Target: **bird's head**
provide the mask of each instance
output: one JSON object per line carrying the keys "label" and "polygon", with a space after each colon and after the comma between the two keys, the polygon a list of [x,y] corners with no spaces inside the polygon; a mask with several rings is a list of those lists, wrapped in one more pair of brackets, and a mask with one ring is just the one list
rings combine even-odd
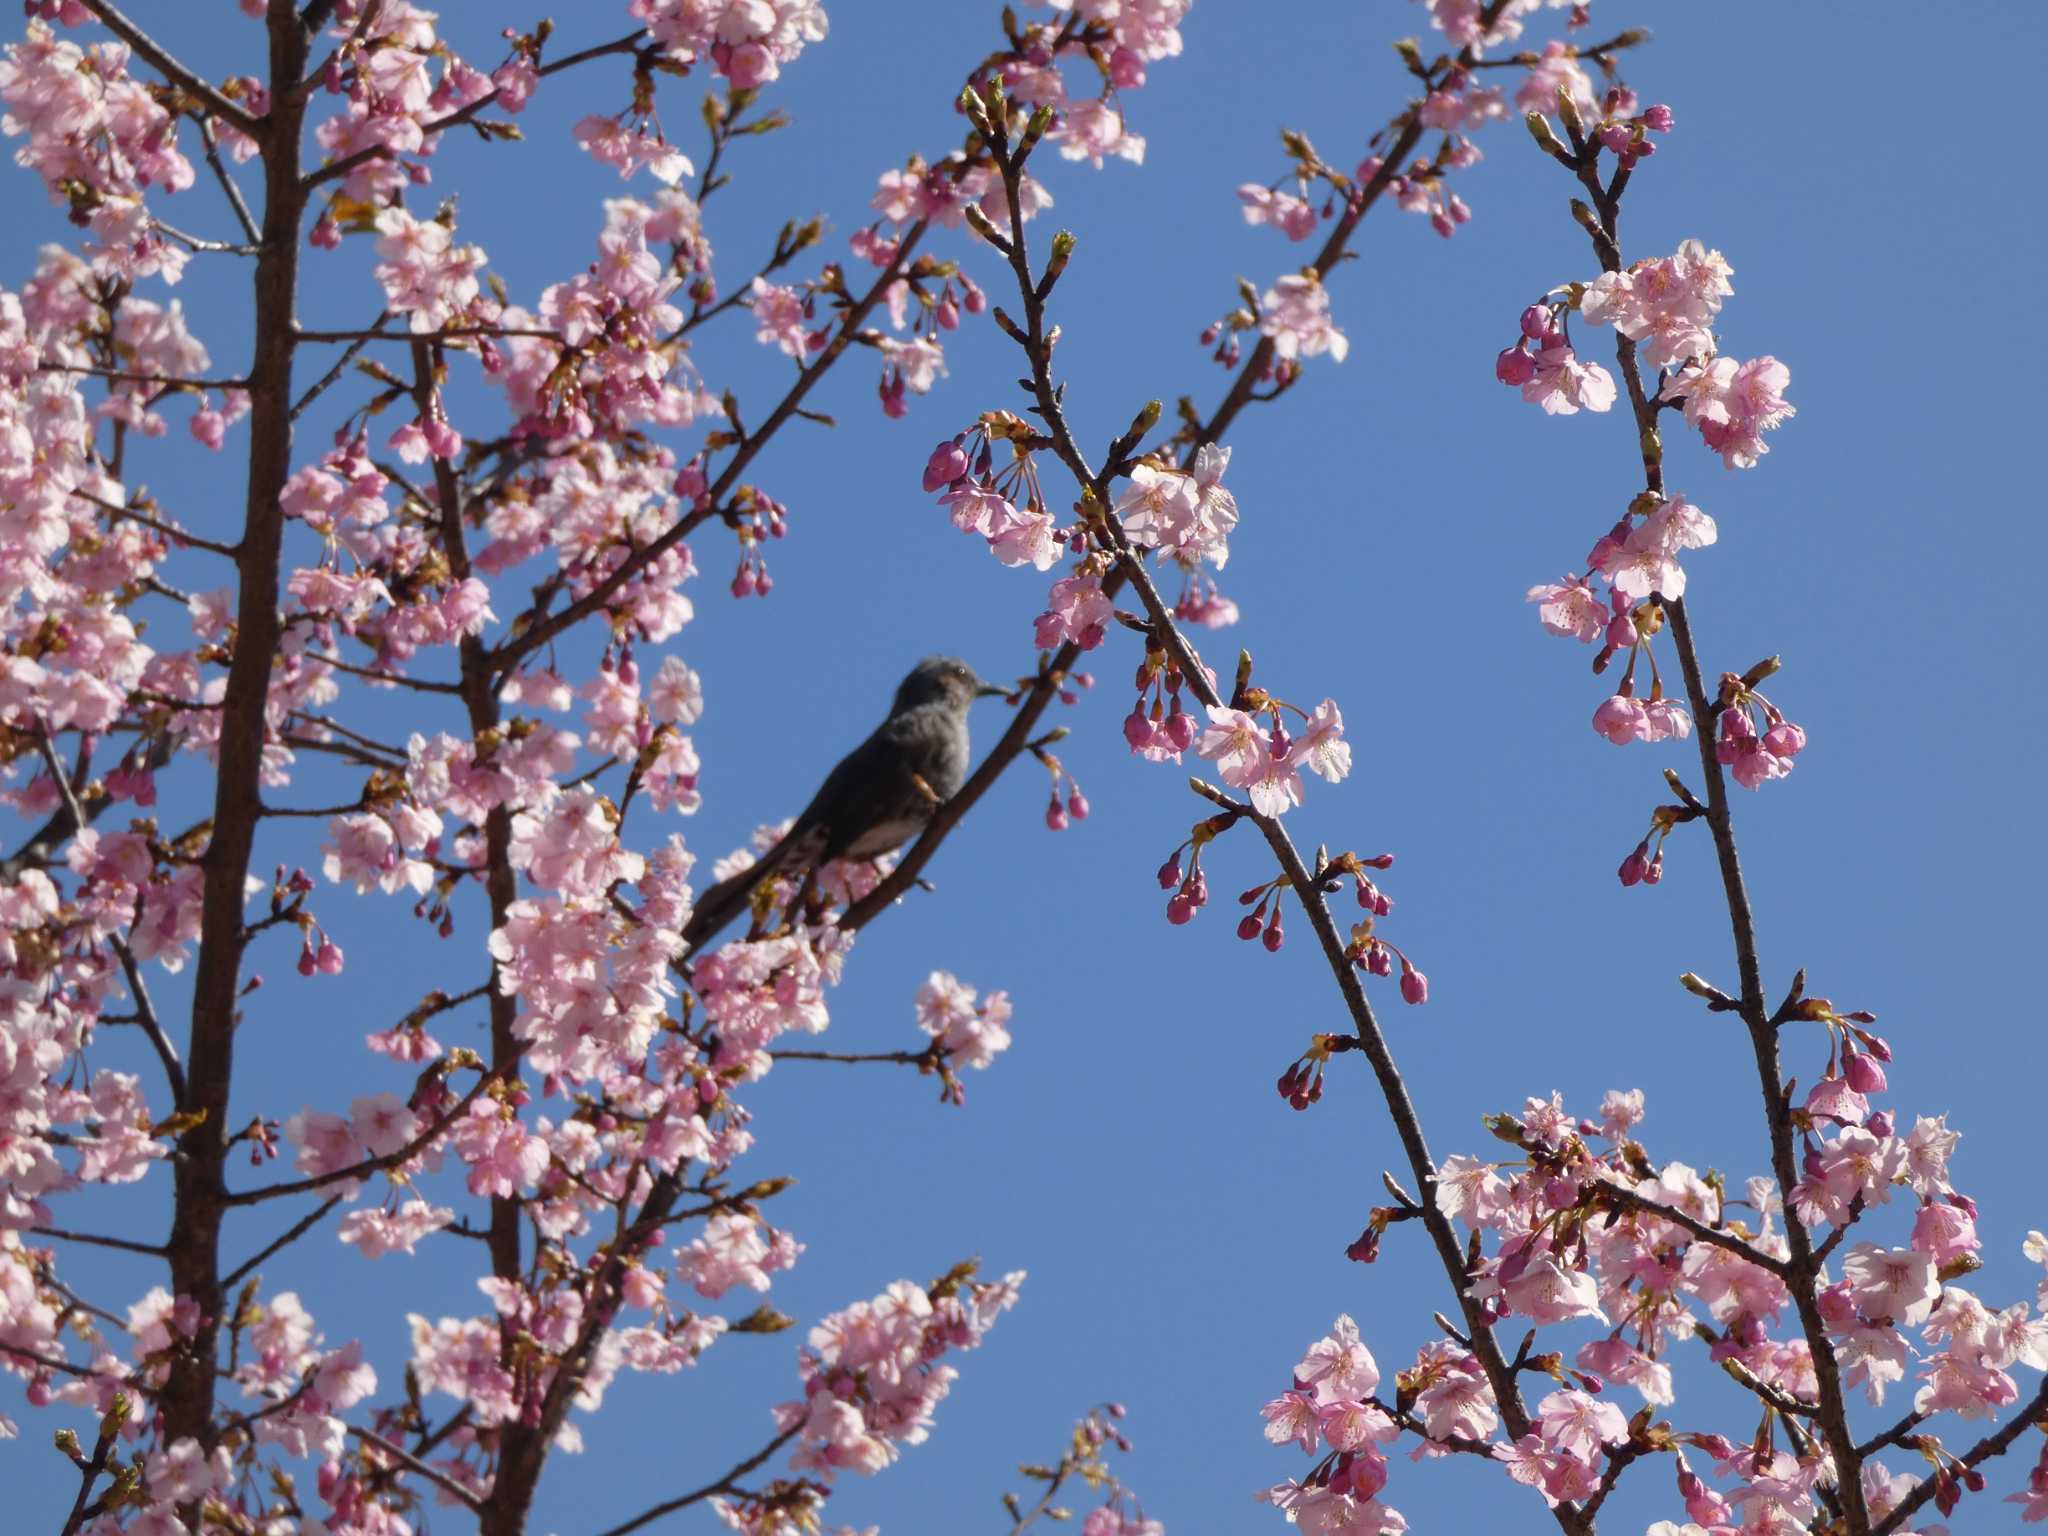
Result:
{"label": "bird's head", "polygon": [[891,712],[897,713],[926,704],[944,703],[963,712],[978,697],[1002,695],[1006,690],[982,683],[971,667],[959,659],[943,656],[930,656],[919,662],[899,686]]}

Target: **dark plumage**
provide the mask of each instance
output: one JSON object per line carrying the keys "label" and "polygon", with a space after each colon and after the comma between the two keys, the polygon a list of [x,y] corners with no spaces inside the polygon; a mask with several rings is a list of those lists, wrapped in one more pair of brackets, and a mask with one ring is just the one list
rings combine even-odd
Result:
{"label": "dark plumage", "polygon": [[1004,692],[982,684],[969,666],[953,657],[935,656],[922,660],[900,684],[888,718],[832,769],[811,801],[779,841],[750,866],[701,894],[682,935],[691,949],[698,948],[746,911],[755,888],[772,874],[806,872],[834,860],[872,858],[902,845],[924,828],[938,807],[957,792],[967,773],[970,754],[968,712],[975,698]]}

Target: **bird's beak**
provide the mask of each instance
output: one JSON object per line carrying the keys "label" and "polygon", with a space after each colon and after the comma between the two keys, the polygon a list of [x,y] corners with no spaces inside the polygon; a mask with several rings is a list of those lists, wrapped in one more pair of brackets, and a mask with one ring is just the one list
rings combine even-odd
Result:
{"label": "bird's beak", "polygon": [[1002,686],[985,683],[981,683],[976,687],[975,698],[998,697],[1007,697],[1011,690]]}

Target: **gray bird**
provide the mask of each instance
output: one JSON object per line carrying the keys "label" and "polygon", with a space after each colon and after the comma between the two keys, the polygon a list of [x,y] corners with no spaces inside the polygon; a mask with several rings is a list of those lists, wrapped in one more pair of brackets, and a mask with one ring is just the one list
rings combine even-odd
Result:
{"label": "gray bird", "polygon": [[970,760],[969,710],[975,698],[1005,695],[1006,689],[982,684],[970,667],[954,657],[932,656],[920,661],[899,686],[888,718],[863,742],[837,764],[783,837],[752,865],[702,893],[682,933],[688,947],[696,950],[747,909],[755,888],[770,875],[813,871],[832,860],[872,858],[898,847],[917,835],[964,781]]}

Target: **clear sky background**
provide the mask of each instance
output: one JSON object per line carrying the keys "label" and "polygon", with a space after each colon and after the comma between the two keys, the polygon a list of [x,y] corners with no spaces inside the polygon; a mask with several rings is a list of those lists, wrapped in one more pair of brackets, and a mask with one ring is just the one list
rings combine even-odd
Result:
{"label": "clear sky background", "polygon": [[[1628,194],[1623,233],[1631,259],[1702,237],[1734,265],[1725,347],[1787,362],[1798,412],[1757,471],[1734,474],[1674,429],[1668,477],[1720,522],[1720,544],[1688,560],[1695,625],[1713,671],[1784,654],[1771,694],[1811,735],[1796,774],[1736,803],[1771,990],[1804,963],[1816,992],[1881,1013],[1899,1114],[1947,1112],[1966,1134],[1953,1174],[1983,1204],[1987,1302],[2032,1296],[2020,1238],[2048,1218],[2038,1181],[2040,620],[2030,581],[2044,554],[2031,452],[2041,408],[2039,7],[1602,5],[1591,34],[1653,27],[1627,76],[1678,120]],[[1278,957],[1232,939],[1229,896],[1273,873],[1249,836],[1231,837],[1210,860],[1218,907],[1171,929],[1152,872],[1199,812],[1178,771],[1131,760],[1118,733],[1135,646],[1112,634],[1063,752],[1095,806],[1085,825],[1049,835],[1039,770],[1018,766],[941,851],[922,894],[863,933],[824,1045],[848,1051],[916,1046],[911,995],[931,968],[1013,995],[1015,1046],[954,1111],[901,1069],[789,1063],[751,1093],[760,1141],[744,1172],[800,1178],[770,1213],[808,1246],[769,1299],[804,1320],[970,1255],[1032,1279],[942,1408],[932,1441],[832,1501],[834,1519],[896,1532],[1001,1530],[1015,1462],[1056,1456],[1072,1419],[1106,1396],[1131,1407],[1128,1479],[1177,1533],[1278,1529],[1251,1493],[1309,1464],[1262,1441],[1257,1410],[1337,1312],[1353,1313],[1390,1376],[1451,1301],[1420,1236],[1398,1228],[1372,1269],[1343,1259],[1400,1151],[1363,1065],[1341,1059],[1313,1112],[1289,1113],[1271,1085],[1315,1031],[1344,1025],[1303,923]],[[1674,837],[1661,889],[1622,891],[1613,878],[1673,765],[1697,780],[1692,747],[1613,749],[1594,735],[1586,651],[1542,634],[1522,592],[1573,567],[1641,483],[1626,415],[1549,420],[1490,379],[1523,304],[1595,269],[1561,176],[1510,121],[1483,136],[1487,160],[1456,183],[1477,216],[1452,242],[1385,205],[1331,286],[1352,354],[1238,423],[1229,480],[1244,513],[1226,580],[1245,622],[1207,645],[1218,667],[1245,643],[1270,687],[1344,706],[1356,768],[1290,819],[1298,843],[1398,852],[1390,934],[1431,976],[1431,1004],[1382,1012],[1438,1156],[1490,1148],[1478,1117],[1555,1089],[1585,1112],[1612,1086],[1646,1089],[1651,1154],[1744,1178],[1767,1164],[1747,1043],[1675,987],[1684,969],[1732,985],[1733,964],[1705,832]],[[901,424],[881,420],[866,359],[847,363],[814,402],[842,423],[780,440],[753,476],[793,510],[766,603],[724,597],[734,552],[716,528],[697,541],[699,617],[676,647],[705,677],[703,812],[680,829],[710,859],[802,804],[827,766],[874,724],[911,661],[944,649],[1001,678],[1027,671],[1046,579],[1000,568],[917,490],[925,454],[987,406],[1019,407],[1014,349],[983,321],[954,339],[950,377]],[[1150,396],[1212,404],[1227,381],[1194,341],[1244,276],[1263,287],[1306,255],[1239,218],[1233,188],[1280,175],[1283,125],[1349,166],[1406,90],[1389,40],[1427,27],[1420,7],[1330,0],[1285,8],[1204,0],[1132,106],[1147,163],[1090,172],[1045,158],[1057,207],[1032,233],[1074,228],[1081,244],[1054,302],[1071,413],[1086,444],[1107,441]],[[824,214],[839,258],[882,169],[957,142],[952,92],[997,35],[994,3],[844,3],[774,93],[796,125],[738,150],[708,220],[726,283],[741,282],[783,218]],[[472,985],[479,931],[443,947],[393,904],[324,893],[318,908],[352,959],[341,982],[299,984],[280,948],[247,1025],[237,1122],[390,1086],[359,1044],[433,985]],[[723,1341],[692,1375],[619,1380],[581,1456],[552,1463],[532,1529],[590,1532],[714,1476],[769,1435],[768,1405],[793,1393],[795,1334]],[[624,72],[604,63],[546,88],[516,149],[450,145],[437,176],[517,297],[582,267],[617,184],[567,143],[567,123],[623,102]],[[402,1313],[477,1314],[470,1244],[365,1265],[326,1232],[268,1271],[270,1288],[296,1287],[333,1343],[360,1334],[391,1390],[407,1348]],[[1396,1464],[1386,1497],[1420,1530],[1537,1530],[1534,1496],[1470,1466]],[[238,435],[226,460],[176,450],[140,473],[195,530],[226,533],[239,518]],[[46,1441],[57,1416],[18,1412],[25,1436],[3,1453],[22,1531],[55,1531],[77,1483]],[[737,316],[700,353],[707,377],[761,414],[785,371]],[[378,307],[361,249],[309,260],[308,322],[363,323]],[[239,271],[197,262],[180,291],[223,370],[239,359]],[[11,285],[63,225],[18,171],[0,246]],[[1648,1465],[1609,1509],[1617,1532],[1679,1514],[1667,1466]],[[155,1237],[167,1180],[66,1210]],[[66,1254],[67,1274],[121,1305],[159,1277],[148,1267]],[[199,59],[224,73],[255,34],[217,3]],[[1678,1425],[1747,1433],[1755,1413],[1710,1388]],[[617,34],[622,6],[564,10],[563,49]],[[692,152],[696,80],[662,84],[669,122]],[[529,16],[449,6],[479,63],[487,29]],[[1956,1531],[2016,1530],[2012,1507],[1972,1499]],[[950,235],[936,241],[1001,296],[989,253]],[[1787,1068],[1811,1082],[1824,1047],[1790,1035]],[[178,200],[186,224],[224,231],[202,188]],[[1994,1471],[1997,1495],[2019,1486],[2032,1447]],[[272,1231],[267,1211],[230,1246],[247,1252]],[[168,35],[183,7],[141,8]]]}

